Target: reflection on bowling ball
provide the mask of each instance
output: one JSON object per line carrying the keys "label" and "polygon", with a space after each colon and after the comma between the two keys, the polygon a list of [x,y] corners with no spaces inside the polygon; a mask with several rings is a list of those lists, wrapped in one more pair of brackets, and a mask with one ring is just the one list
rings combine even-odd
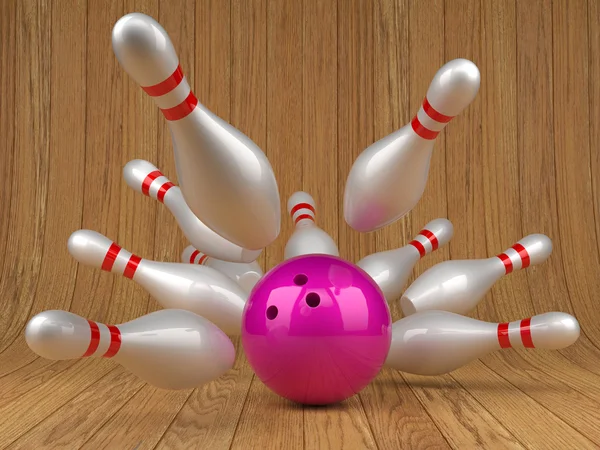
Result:
{"label": "reflection on bowling ball", "polygon": [[338,257],[314,254],[295,257],[277,266],[265,275],[254,288],[245,307],[242,328],[242,343],[249,362],[261,381],[277,394],[292,401],[310,405],[322,405],[340,402],[362,390],[379,372],[386,358],[391,342],[391,318],[389,309],[380,289],[362,269]]}

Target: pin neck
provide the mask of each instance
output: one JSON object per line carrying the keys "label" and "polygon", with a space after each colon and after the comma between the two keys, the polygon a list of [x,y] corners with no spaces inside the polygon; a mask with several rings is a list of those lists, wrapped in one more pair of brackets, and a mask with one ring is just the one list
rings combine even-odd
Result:
{"label": "pin neck", "polygon": [[[517,270],[529,267],[531,260],[530,256],[528,252],[522,244],[517,243],[511,247],[511,248],[500,254],[496,256],[503,263],[505,270],[505,274],[509,274],[515,270]],[[519,267],[515,268],[515,263],[518,263]]]}
{"label": "pin neck", "polygon": [[177,121],[182,119],[189,115],[196,107],[198,105],[198,101],[194,94],[191,91],[184,101],[177,105],[171,108],[161,108],[161,111],[165,117],[167,121]]}
{"label": "pin neck", "polygon": [[[121,252],[125,253],[129,253],[116,244],[112,243],[107,252],[101,265],[101,269],[105,271],[112,272],[118,257]],[[142,258],[134,254],[130,254],[122,274],[124,276],[131,279],[133,278],[139,265],[142,261]]]}
{"label": "pin neck", "polygon": [[[189,258],[189,262],[192,264],[204,265],[207,260],[208,260],[208,256],[204,254],[202,254],[199,250],[195,249],[191,254]],[[198,261],[195,260],[199,257]]]}
{"label": "pin neck", "polygon": [[302,214],[295,219],[295,225],[297,226],[310,225],[315,223],[315,221],[314,217],[308,214]]}
{"label": "pin neck", "polygon": [[166,193],[172,188],[176,186],[170,181],[157,169],[146,176],[142,183],[142,193],[147,196],[151,196],[150,193],[150,188],[153,183],[157,178],[164,177],[166,181],[163,183],[161,185],[156,193],[155,198],[163,204]]}
{"label": "pin neck", "polygon": [[[113,325],[104,325],[107,327],[110,334],[110,343],[108,348],[102,357],[107,358],[112,358],[117,354],[121,347],[122,340],[120,331],[118,327]],[[90,327],[90,341],[87,350],[81,357],[87,357],[94,356],[100,344],[101,334],[99,325],[95,322],[87,320]]]}
{"label": "pin neck", "polygon": [[[290,216],[294,222],[297,227],[301,221],[307,224],[306,220],[310,221],[314,223],[315,219],[315,210],[314,206],[308,203],[297,203],[290,211]],[[301,213],[294,219],[294,217],[297,212]]]}
{"label": "pin neck", "polygon": [[174,72],[167,78],[161,82],[152,86],[141,87],[149,96],[153,97],[157,97],[162,96],[167,94],[173,90],[183,81],[184,75],[179,63]]}
{"label": "pin neck", "polygon": [[[417,135],[426,140],[434,140],[438,135],[440,131],[444,128],[446,124],[452,120],[454,116],[448,116],[443,114],[438,111],[431,105],[425,96],[422,106],[411,122],[412,129]],[[422,118],[418,118],[420,114]]]}
{"label": "pin neck", "polygon": [[424,257],[427,253],[426,249],[425,248],[422,243],[417,240],[410,241],[408,245],[414,247],[419,253],[420,258]]}
{"label": "pin neck", "polygon": [[[176,91],[180,85],[185,82],[185,77],[179,64],[174,72],[166,79],[156,85],[143,87],[142,89],[157,102],[159,98],[164,97]],[[171,107],[160,107],[162,113],[168,121],[178,121],[188,116],[198,105],[198,101],[190,87],[185,83],[189,91],[186,97],[176,105]]]}
{"label": "pin neck", "polygon": [[[439,242],[435,234],[428,230],[424,229],[419,232],[416,238],[407,244],[412,246],[418,250],[421,258],[432,251],[437,250],[439,246]],[[428,250],[425,244],[429,243],[431,250]],[[424,238],[425,242],[421,242],[418,237]]]}
{"label": "pin neck", "polygon": [[509,323],[500,323],[497,327],[497,336],[498,342],[501,348],[510,348],[514,346],[520,347],[531,348],[535,348],[533,341],[531,331],[531,318],[521,320]]}

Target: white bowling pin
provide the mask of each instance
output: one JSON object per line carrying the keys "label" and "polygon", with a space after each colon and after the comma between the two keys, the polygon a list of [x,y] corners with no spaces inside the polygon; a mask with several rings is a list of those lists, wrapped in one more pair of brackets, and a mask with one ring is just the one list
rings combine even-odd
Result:
{"label": "white bowling pin", "polygon": [[353,163],[346,182],[344,197],[344,216],[347,223],[354,229],[361,232],[369,232],[379,229],[396,221],[409,212],[419,201],[424,191],[428,177],[430,161],[436,137],[448,123],[474,100],[480,85],[480,72],[473,62],[463,59],[455,59],[445,64],[435,75],[430,85],[422,106],[411,122],[393,133],[374,143],[364,150]]}
{"label": "white bowling pin", "polygon": [[316,207],[313,197],[307,193],[302,191],[298,191],[291,195],[288,201],[287,206],[288,212],[295,224],[295,229],[291,236],[287,242],[284,251],[284,259],[286,260],[296,256],[308,254],[326,254],[339,256],[339,250],[334,240],[323,230],[315,224],[315,213]]}
{"label": "white bowling pin", "polygon": [[544,262],[550,255],[552,251],[552,242],[548,237],[542,234],[532,234],[518,241],[513,247],[498,255],[487,259],[457,260],[445,261],[434,266],[427,270],[412,283],[401,297],[401,307],[405,315],[427,310],[441,310],[453,312],[459,314],[466,314],[473,310],[491,288],[501,277],[514,271]]}
{"label": "white bowling pin", "polygon": [[167,177],[163,175],[157,167],[147,161],[137,159],[129,162],[124,166],[123,173],[126,183],[136,191],[164,203],[175,218],[180,228],[186,237],[195,247],[199,248],[208,255],[225,261],[249,263],[257,259],[262,250],[248,250],[228,241],[216,233],[200,221],[189,208],[184,199],[179,187],[173,184]]}
{"label": "white bowling pin", "polygon": [[122,275],[135,281],[147,290],[163,308],[184,309],[200,315],[214,323],[226,333],[238,335],[241,331],[241,321],[247,295],[236,283],[220,272],[211,268],[180,263],[159,262],[143,259],[123,249],[101,234],[90,230],[78,230],[71,235],[68,242],[68,249],[71,255],[82,264]]}
{"label": "white bowling pin", "polygon": [[204,265],[212,268],[224,274],[240,285],[245,292],[249,295],[253,288],[263,275],[261,268],[256,261],[249,263],[233,263],[212,258],[198,250],[191,245],[184,249],[181,256],[182,262],[191,264]]}
{"label": "white bowling pin", "polygon": [[263,249],[276,239],[280,231],[280,200],[277,183],[271,165],[262,150],[249,138],[230,124],[218,117],[199,102],[193,93],[180,67],[179,60],[169,36],[160,24],[150,17],[140,13],[130,13],[118,20],[113,29],[112,42],[114,52],[120,64],[133,80],[153,99],[164,115],[170,128],[179,183],[186,202],[196,217],[218,234],[241,247],[253,250]]}
{"label": "white bowling pin", "polygon": [[388,302],[393,301],[399,298],[416,264],[421,258],[449,242],[453,235],[453,226],[449,220],[441,218],[429,222],[409,244],[401,248],[372,254],[360,260],[357,265],[368,273],[382,290]]}
{"label": "white bowling pin", "polygon": [[42,357],[53,360],[64,360],[91,357],[111,358],[144,381],[158,388],[173,390],[194,388],[219,377],[232,368],[235,358],[235,350],[231,341],[220,329],[205,318],[184,310],[170,309],[157,311],[120,325],[107,325],[87,320],[75,314],[66,311],[52,310],[39,313],[28,322],[25,333],[26,341],[31,350]]}
{"label": "white bowling pin", "polygon": [[576,319],[568,314],[560,312],[550,312],[519,321],[498,324],[486,322],[444,311],[425,311],[400,319],[392,325],[392,342],[385,366],[404,372],[422,375],[438,375],[450,372],[493,351],[506,348],[517,347],[551,349],[559,349],[567,347],[576,342],[580,334],[580,328]]}

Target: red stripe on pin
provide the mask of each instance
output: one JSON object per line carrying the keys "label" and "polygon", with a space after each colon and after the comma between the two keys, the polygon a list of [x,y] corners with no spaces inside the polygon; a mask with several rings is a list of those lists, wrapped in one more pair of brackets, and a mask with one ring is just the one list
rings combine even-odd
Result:
{"label": "red stripe on pin", "polygon": [[115,261],[121,249],[116,243],[112,243],[107,252],[104,259],[102,264],[101,269],[105,271],[111,271]]}
{"label": "red stripe on pin", "polygon": [[432,140],[436,138],[439,132],[430,130],[421,124],[417,116],[411,121],[411,125],[415,133],[422,138],[428,140]]}
{"label": "red stripe on pin", "polygon": [[149,196],[149,189],[153,181],[159,177],[163,176],[159,169],[148,174],[145,178],[142,183],[142,193],[147,196]]}
{"label": "red stripe on pin", "polygon": [[170,188],[171,188],[175,185],[171,182],[167,182],[162,185],[159,189],[159,190],[157,194],[157,198],[161,203],[164,201],[164,197]]}
{"label": "red stripe on pin", "polygon": [[305,203],[299,203],[292,208],[290,212],[290,216],[293,216],[298,211],[302,209],[306,209],[310,210],[314,215],[315,213],[315,209],[311,204]]}
{"label": "red stripe on pin", "polygon": [[134,276],[141,259],[139,256],[135,255],[132,254],[128,262],[123,274],[126,277],[132,279]]}
{"label": "red stripe on pin", "polygon": [[171,108],[161,109],[161,110],[167,121],[174,121],[179,120],[184,118],[192,112],[197,105],[198,101],[194,94],[190,91],[189,95],[184,101],[177,105]]}
{"label": "red stripe on pin", "polygon": [[496,256],[502,261],[505,267],[505,273],[508,274],[512,272],[513,270],[513,265],[512,261],[509,256],[504,253],[501,254]]}
{"label": "red stripe on pin", "polygon": [[522,261],[522,267],[520,268],[527,268],[530,264],[530,257],[527,251],[523,245],[518,243],[511,247],[516,251],[517,251]]}
{"label": "red stripe on pin", "polygon": [[111,337],[110,345],[103,357],[107,358],[111,358],[117,354],[120,349],[121,345],[121,333],[117,326],[111,325],[107,325],[110,332],[110,339]]}
{"label": "red stripe on pin", "polygon": [[184,75],[179,64],[173,74],[163,81],[157,84],[152,86],[142,87],[143,90],[149,95],[153,97],[161,96],[166,94],[170,92],[178,86],[183,79]]}
{"label": "red stripe on pin", "polygon": [[300,214],[295,220],[295,224],[296,224],[300,221],[306,219],[308,219],[314,222],[314,218],[312,215],[306,214]]}
{"label": "red stripe on pin", "polygon": [[98,325],[95,322],[87,320],[90,327],[91,336],[90,337],[90,342],[88,348],[82,357],[89,357],[95,353],[99,345],[100,337],[100,333]]}
{"label": "red stripe on pin", "polygon": [[424,229],[419,234],[427,238],[432,245],[432,250],[434,251],[438,249],[439,243],[437,237],[431,231]]}
{"label": "red stripe on pin", "polygon": [[200,265],[205,264],[203,263],[207,260],[208,256],[204,254],[199,260],[198,263]]}
{"label": "red stripe on pin", "polygon": [[512,346],[511,345],[508,333],[509,327],[509,323],[500,323],[502,324],[498,324],[497,334],[499,343],[501,348],[509,348]]}
{"label": "red stripe on pin", "polygon": [[193,265],[196,257],[200,252],[198,250],[194,250],[190,256],[190,260],[189,262]]}
{"label": "red stripe on pin", "polygon": [[446,123],[450,122],[453,118],[453,116],[448,116],[441,113],[434,109],[429,102],[427,98],[425,98],[423,104],[423,108],[425,112],[429,117],[438,122],[442,123]]}
{"label": "red stripe on pin", "polygon": [[531,318],[523,319],[520,324],[520,333],[522,342],[524,347],[529,348],[535,348],[532,340],[531,329],[530,322],[531,324]]}
{"label": "red stripe on pin", "polygon": [[414,240],[408,243],[411,245],[416,248],[419,252],[420,253],[420,257],[422,257],[426,255],[426,250],[424,246],[418,240]]}

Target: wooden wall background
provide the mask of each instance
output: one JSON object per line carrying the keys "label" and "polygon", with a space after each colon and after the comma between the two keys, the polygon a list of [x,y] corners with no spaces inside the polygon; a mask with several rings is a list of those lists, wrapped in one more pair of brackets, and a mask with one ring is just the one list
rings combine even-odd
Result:
{"label": "wooden wall background", "polygon": [[[598,309],[600,240],[600,101],[600,3],[596,0],[279,0],[155,0],[89,1],[4,0],[0,1],[0,211],[0,448],[222,449],[429,448],[598,448],[600,444],[600,314]],[[276,171],[284,205],[293,190],[308,190],[318,203],[318,223],[338,240],[342,256],[354,261],[369,253],[403,246],[428,220],[447,216],[456,226],[451,244],[421,261],[415,275],[441,260],[493,256],[530,232],[546,233],[554,242],[554,253],[546,263],[501,279],[474,315],[489,321],[510,321],[553,310],[573,313],[583,326],[580,342],[562,352],[503,350],[445,376],[429,378],[385,371],[360,394],[338,406],[320,409],[296,407],[268,392],[239,353],[235,368],[217,381],[192,391],[168,392],[149,387],[108,359],[51,362],[37,357],[27,348],[22,335],[28,318],[45,309],[65,309],[104,323],[123,323],[158,308],[158,304],[131,280],[78,265],[66,251],[67,237],[78,228],[95,229],[142,257],[176,262],[186,242],[166,208],[130,190],[122,179],[122,165],[136,157],[150,160],[177,182],[168,126],[152,102],[118,65],[111,48],[111,28],[119,17],[134,10],[150,14],[165,26],[178,50],[182,66],[201,102],[249,135],[265,150]],[[476,101],[446,128],[436,142],[426,194],[408,217],[377,233],[360,235],[345,225],[341,210],[344,182],[352,162],[363,148],[408,122],[419,107],[432,76],[443,63],[458,56],[472,59],[481,69],[482,86]],[[267,269],[280,262],[292,222],[285,216],[281,236],[260,258]]]}

